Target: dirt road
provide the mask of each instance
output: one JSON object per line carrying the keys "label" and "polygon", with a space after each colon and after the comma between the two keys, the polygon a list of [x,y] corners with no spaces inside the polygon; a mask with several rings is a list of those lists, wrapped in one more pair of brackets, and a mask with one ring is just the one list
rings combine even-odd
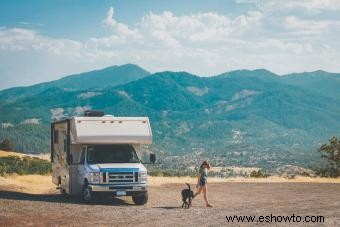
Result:
{"label": "dirt road", "polygon": [[[290,215],[294,214],[303,217],[307,215],[322,215],[326,218],[324,223],[316,223],[311,226],[340,226],[340,184],[298,183],[243,183],[232,182],[228,183],[209,183],[209,195],[213,208],[204,207],[202,195],[194,200],[192,209],[180,209],[180,190],[186,186],[182,184],[165,184],[157,186],[151,186],[149,190],[150,196],[148,204],[144,206],[135,206],[130,198],[104,199],[93,205],[83,204],[78,198],[65,197],[53,191],[43,194],[32,194],[26,193],[19,189],[0,184],[0,226],[27,226],[66,225],[81,226],[85,225],[134,226],[199,226],[218,226],[232,224],[227,221],[226,216],[233,215]],[[234,222],[232,226],[245,225],[253,226],[254,223],[240,223]],[[307,223],[287,223],[292,226],[303,226]],[[264,223],[256,223],[257,226]]]}

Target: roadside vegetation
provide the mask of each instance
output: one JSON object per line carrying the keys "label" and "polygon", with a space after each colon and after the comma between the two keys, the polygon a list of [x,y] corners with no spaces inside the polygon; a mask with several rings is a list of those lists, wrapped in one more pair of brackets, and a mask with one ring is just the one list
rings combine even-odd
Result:
{"label": "roadside vegetation", "polygon": [[[198,173],[198,170],[183,169],[181,170],[172,170],[156,169],[158,168],[152,169],[150,167],[150,171],[147,173],[151,176],[160,177],[197,177]],[[261,178],[266,178],[270,176],[271,175],[267,173],[262,170],[255,170],[247,174],[243,174],[242,177]],[[210,177],[224,178],[228,178],[238,176],[242,176],[240,175],[234,175],[226,176],[219,172],[212,171],[208,173]]]}
{"label": "roadside vegetation", "polygon": [[252,171],[250,174],[250,177],[255,178],[266,178],[270,176],[270,175],[260,170],[256,171]]}
{"label": "roadside vegetation", "polygon": [[319,150],[321,154],[321,157],[327,162],[326,166],[319,167],[313,168],[316,173],[316,174],[322,177],[339,177],[340,175],[340,138],[334,137],[332,137],[329,141],[329,143],[325,144],[322,145]]}
{"label": "roadside vegetation", "polygon": [[[23,154],[14,155],[9,151],[7,156],[0,156],[0,175],[9,174],[13,174],[13,173],[21,175],[34,174],[46,175],[51,173],[51,162],[35,157],[23,156]],[[314,176],[325,177],[331,177],[335,178],[340,176],[340,138],[334,137],[329,140],[329,143],[323,144],[319,149],[322,159],[319,165],[315,165],[314,167],[310,167]],[[179,168],[162,168],[156,165],[157,166],[149,166],[148,174],[151,176],[162,177],[196,177],[197,175],[198,169],[188,169],[187,167]],[[266,178],[270,176],[267,172],[261,169],[258,169],[242,175],[243,177],[260,178]],[[7,151],[12,150],[12,144],[9,139],[0,140],[0,146],[2,149]],[[213,171],[208,174],[212,177],[233,177],[222,173]],[[302,172],[296,175],[308,177],[314,177],[308,172]]]}
{"label": "roadside vegetation", "polygon": [[21,175],[33,174],[46,175],[51,173],[51,164],[49,161],[40,159],[35,157],[27,157],[11,156],[7,156],[5,157],[0,157],[0,175],[11,174],[15,173]]}
{"label": "roadside vegetation", "polygon": [[148,173],[148,175],[152,176],[161,177],[185,177],[183,176],[195,177],[197,176],[197,172],[198,171],[185,169],[181,170],[167,170],[155,168],[150,168],[150,170]]}

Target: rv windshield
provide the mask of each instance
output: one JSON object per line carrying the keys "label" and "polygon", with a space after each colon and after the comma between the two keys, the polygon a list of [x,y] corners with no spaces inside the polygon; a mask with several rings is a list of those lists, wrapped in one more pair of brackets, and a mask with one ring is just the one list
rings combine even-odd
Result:
{"label": "rv windshield", "polygon": [[91,145],[87,147],[87,163],[89,164],[110,163],[139,163],[140,161],[134,149],[131,145]]}

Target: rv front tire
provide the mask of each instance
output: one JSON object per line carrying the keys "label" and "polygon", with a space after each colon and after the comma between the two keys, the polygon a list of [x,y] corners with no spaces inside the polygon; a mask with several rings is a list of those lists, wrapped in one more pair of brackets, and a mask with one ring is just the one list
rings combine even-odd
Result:
{"label": "rv front tire", "polygon": [[148,199],[148,194],[147,193],[140,195],[136,196],[132,196],[132,198],[133,202],[137,205],[143,205],[147,203]]}
{"label": "rv front tire", "polygon": [[94,199],[93,193],[91,189],[92,188],[90,188],[86,185],[84,185],[82,191],[82,197],[85,202],[92,202]]}
{"label": "rv front tire", "polygon": [[66,190],[62,188],[58,189],[60,190],[60,194],[64,196],[67,195]]}

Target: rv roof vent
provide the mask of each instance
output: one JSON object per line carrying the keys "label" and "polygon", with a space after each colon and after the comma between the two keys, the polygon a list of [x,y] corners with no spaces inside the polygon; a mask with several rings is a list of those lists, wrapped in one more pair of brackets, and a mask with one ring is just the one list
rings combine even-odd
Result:
{"label": "rv roof vent", "polygon": [[100,117],[104,116],[105,112],[104,114],[104,111],[94,110],[86,110],[84,113],[85,116],[88,117]]}

